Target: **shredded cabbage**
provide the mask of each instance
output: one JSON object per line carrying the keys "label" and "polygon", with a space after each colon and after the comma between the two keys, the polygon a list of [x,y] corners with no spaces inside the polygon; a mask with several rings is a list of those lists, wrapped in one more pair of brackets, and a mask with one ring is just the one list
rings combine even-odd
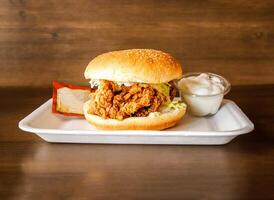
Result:
{"label": "shredded cabbage", "polygon": [[171,111],[172,110],[180,109],[184,108],[184,109],[186,108],[186,104],[182,102],[177,100],[173,100],[171,103],[171,101],[167,102],[163,105],[160,107],[159,111],[164,113],[167,112]]}
{"label": "shredded cabbage", "polygon": [[178,109],[185,108],[186,107],[185,103],[177,101],[173,101],[168,104],[167,105],[168,108],[173,109]]}

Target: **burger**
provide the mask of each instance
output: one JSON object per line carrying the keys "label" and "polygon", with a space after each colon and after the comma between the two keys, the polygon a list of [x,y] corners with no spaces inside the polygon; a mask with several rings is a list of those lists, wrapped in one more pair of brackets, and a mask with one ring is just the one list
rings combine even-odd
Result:
{"label": "burger", "polygon": [[83,108],[85,117],[87,121],[98,129],[119,130],[162,130],[174,126],[184,115],[187,107],[184,103],[173,99],[176,95],[176,87],[173,81],[182,77],[182,66],[169,54],[161,51],[149,49],[131,49],[129,50],[114,51],[102,54],[93,59],[88,65],[85,71],[84,75],[86,79],[90,79],[91,88],[97,89],[90,95],[90,99],[85,103]]}

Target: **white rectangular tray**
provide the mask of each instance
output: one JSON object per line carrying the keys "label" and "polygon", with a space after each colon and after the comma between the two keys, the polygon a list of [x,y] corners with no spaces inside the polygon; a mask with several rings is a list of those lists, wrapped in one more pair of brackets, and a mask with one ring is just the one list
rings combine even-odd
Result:
{"label": "white rectangular tray", "polygon": [[21,130],[36,134],[48,142],[65,143],[100,143],[123,144],[169,144],[180,145],[185,144],[190,145],[219,145],[228,143],[234,138],[239,135],[250,132],[254,129],[254,125],[233,101],[228,100],[224,100],[220,109],[214,116],[206,117],[193,117],[187,113],[185,117],[176,126],[166,130],[158,131],[127,130],[125,131],[107,131],[97,130],[84,119],[75,117],[70,117],[52,113],[51,108],[52,100],[50,99],[18,123]]}

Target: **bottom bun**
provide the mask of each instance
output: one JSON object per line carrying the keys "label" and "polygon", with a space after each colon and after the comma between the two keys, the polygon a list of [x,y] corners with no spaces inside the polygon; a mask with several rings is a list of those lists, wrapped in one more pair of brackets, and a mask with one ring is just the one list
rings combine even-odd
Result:
{"label": "bottom bun", "polygon": [[172,109],[168,112],[162,113],[158,116],[136,117],[130,117],[123,120],[109,119],[105,119],[96,115],[90,114],[88,113],[90,101],[87,101],[84,105],[83,110],[84,108],[84,114],[87,121],[98,129],[107,130],[160,130],[168,128],[173,126],[184,116],[186,109],[186,107]]}

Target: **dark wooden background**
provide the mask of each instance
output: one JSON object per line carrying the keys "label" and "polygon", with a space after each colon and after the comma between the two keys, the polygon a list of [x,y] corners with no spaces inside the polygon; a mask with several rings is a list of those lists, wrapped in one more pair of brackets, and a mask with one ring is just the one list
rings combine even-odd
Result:
{"label": "dark wooden background", "polygon": [[[37,199],[41,200],[70,199],[185,199],[274,199],[273,187],[274,183],[274,91],[274,0],[238,0],[233,1],[187,0],[183,1],[161,0],[120,1],[104,0],[0,0],[0,199]],[[18,122],[50,97],[51,93],[50,85],[53,79],[76,84],[88,84],[83,75],[83,71],[90,60],[98,54],[108,51],[128,48],[152,48],[159,49],[172,53],[183,65],[185,71],[210,71],[224,75],[232,82],[233,88],[226,98],[235,101],[255,125],[255,131],[235,138],[231,143],[221,146],[98,145],[62,144],[51,144],[44,142],[35,135],[21,131],[18,127]]]}
{"label": "dark wooden background", "polygon": [[185,71],[209,71],[219,73],[225,76],[235,85],[274,84],[274,0],[266,0],[210,1],[200,1],[196,0],[190,1],[143,0],[137,1],[120,0],[116,1],[108,0],[69,0],[65,1],[43,0],[0,0],[0,86],[21,86],[48,87],[53,79],[71,83],[82,84],[87,84],[83,77],[83,71],[90,60],[99,53],[120,49],[137,48],[152,48],[159,49],[172,53],[183,65]]}

